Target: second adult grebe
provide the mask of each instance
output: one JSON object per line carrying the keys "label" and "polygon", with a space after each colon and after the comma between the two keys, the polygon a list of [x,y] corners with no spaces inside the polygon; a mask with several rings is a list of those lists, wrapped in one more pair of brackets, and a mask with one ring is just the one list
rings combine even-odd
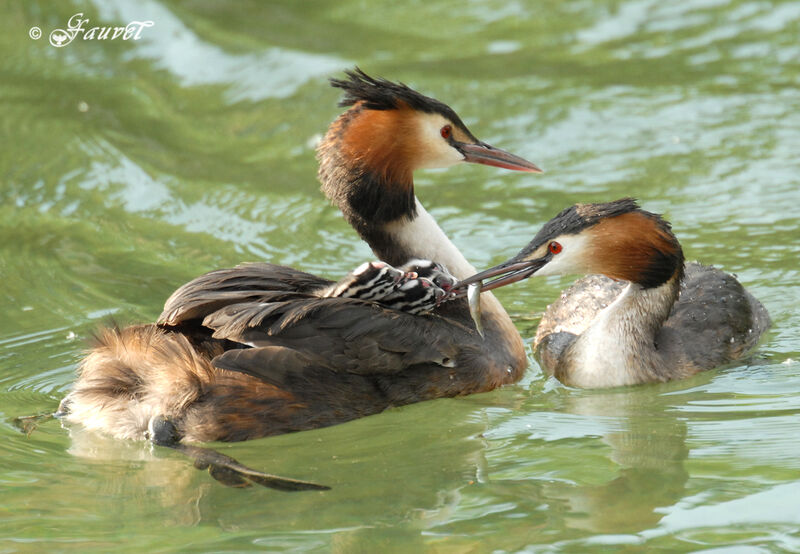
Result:
{"label": "second adult grebe", "polygon": [[713,267],[692,263],[685,264],[682,249],[668,222],[658,215],[643,210],[630,198],[608,203],[576,205],[564,210],[544,226],[530,243],[512,259],[464,280],[455,287],[456,294],[462,294],[468,286],[492,277],[499,277],[482,286],[482,290],[489,290],[533,276],[579,273],[596,274],[578,281],[547,309],[539,325],[534,343],[535,354],[546,371],[565,384],[580,387],[611,387],[677,379],[739,359],[754,347],[771,322],[767,310],[733,276]]}

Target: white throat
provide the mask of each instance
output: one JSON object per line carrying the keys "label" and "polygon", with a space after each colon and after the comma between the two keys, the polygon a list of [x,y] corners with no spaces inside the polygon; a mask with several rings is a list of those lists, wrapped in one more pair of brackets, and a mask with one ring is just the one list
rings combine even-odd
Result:
{"label": "white throat", "polygon": [[563,361],[567,363],[570,384],[588,388],[621,386],[663,380],[659,376],[663,373],[664,363],[654,344],[655,334],[663,324],[674,301],[674,282],[671,280],[660,287],[644,290],[630,283],[610,305],[599,313],[591,324],[570,346]]}
{"label": "white throat", "polygon": [[412,252],[417,257],[432,260],[443,264],[452,275],[459,279],[463,279],[476,273],[475,269],[444,233],[433,218],[415,197],[416,212],[417,216],[412,220],[403,219],[386,225],[385,230],[402,249],[408,252]]}

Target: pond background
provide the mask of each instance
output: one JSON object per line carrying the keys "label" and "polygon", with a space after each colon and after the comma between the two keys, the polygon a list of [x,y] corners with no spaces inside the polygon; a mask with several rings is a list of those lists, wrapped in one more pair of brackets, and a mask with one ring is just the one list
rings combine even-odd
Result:
{"label": "pond background", "polygon": [[[0,551],[61,551],[490,552],[583,552],[587,550],[758,552],[800,549],[800,264],[800,92],[800,3],[713,0],[667,3],[652,0],[535,2],[511,1],[392,2],[26,1],[6,0],[0,25],[0,443]],[[516,252],[543,223],[568,204],[633,196],[671,221],[688,257],[732,271],[769,309],[774,324],[751,360],[676,383],[601,391],[574,391],[545,378],[533,359],[523,382],[491,393],[413,405],[336,427],[217,447],[254,468],[329,484],[332,491],[289,495],[256,487],[244,491],[224,488],[173,451],[94,436],[51,420],[26,437],[11,424],[15,416],[53,411],[70,386],[87,337],[104,321],[152,321],[173,289],[205,271],[261,259],[337,278],[373,255],[318,191],[313,145],[338,113],[339,94],[326,80],[357,64],[368,72],[404,82],[451,105],[479,138],[541,164],[544,176],[470,166],[416,174],[417,195],[476,267],[487,267]],[[498,294],[529,343],[542,311],[572,279],[547,278],[510,287]],[[46,37],[79,11],[99,26],[154,20],[138,41],[82,41],[54,49]],[[39,41],[28,37],[33,25],[44,31]]]}

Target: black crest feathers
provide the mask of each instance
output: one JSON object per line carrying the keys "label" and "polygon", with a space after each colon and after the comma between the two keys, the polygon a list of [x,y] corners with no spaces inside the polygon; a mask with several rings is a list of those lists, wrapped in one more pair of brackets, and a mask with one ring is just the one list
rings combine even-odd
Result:
{"label": "black crest feathers", "polygon": [[330,79],[331,86],[344,90],[345,94],[338,106],[345,107],[361,102],[364,108],[375,110],[388,110],[400,108],[402,103],[413,109],[428,113],[439,113],[461,127],[466,128],[457,115],[449,106],[433,98],[428,97],[414,90],[402,83],[397,83],[381,78],[372,78],[359,68],[345,71],[346,79]]}

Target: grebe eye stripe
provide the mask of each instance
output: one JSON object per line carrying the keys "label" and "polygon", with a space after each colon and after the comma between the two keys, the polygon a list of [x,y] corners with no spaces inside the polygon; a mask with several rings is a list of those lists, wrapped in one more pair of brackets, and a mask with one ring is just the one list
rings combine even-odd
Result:
{"label": "grebe eye stripe", "polygon": [[562,246],[559,242],[553,241],[548,245],[548,248],[549,252],[555,255],[555,254],[559,254],[562,250],[563,248]]}

